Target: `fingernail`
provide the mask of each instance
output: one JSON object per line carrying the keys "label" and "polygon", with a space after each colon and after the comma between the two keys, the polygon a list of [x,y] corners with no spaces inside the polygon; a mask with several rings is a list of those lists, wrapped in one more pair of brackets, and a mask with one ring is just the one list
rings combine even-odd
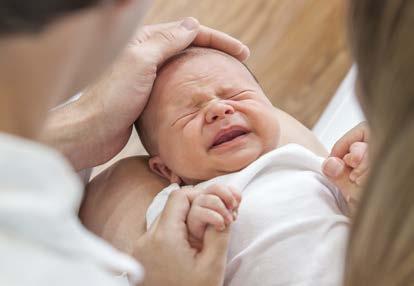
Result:
{"label": "fingernail", "polygon": [[228,223],[231,223],[232,222],[234,218],[232,214],[233,213],[230,213],[226,215],[226,219]]}
{"label": "fingernail", "polygon": [[198,26],[198,25],[197,21],[193,18],[186,18],[181,22],[181,26],[185,28],[190,31],[195,30]]}
{"label": "fingernail", "polygon": [[238,204],[236,200],[234,199],[232,203],[232,208],[233,210],[238,208]]}
{"label": "fingernail", "polygon": [[246,45],[244,45],[244,48],[246,52],[246,58],[249,58],[251,53],[249,47]]}
{"label": "fingernail", "polygon": [[339,176],[341,174],[343,167],[343,165],[337,160],[339,159],[334,158],[330,157],[332,158],[329,158],[324,162],[323,167],[324,172],[327,176],[335,178]]}

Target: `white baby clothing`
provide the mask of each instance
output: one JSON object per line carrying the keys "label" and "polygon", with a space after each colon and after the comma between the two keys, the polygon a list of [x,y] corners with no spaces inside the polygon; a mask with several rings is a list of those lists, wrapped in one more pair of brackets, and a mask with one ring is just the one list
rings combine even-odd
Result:
{"label": "white baby clothing", "polygon": [[[252,285],[285,285],[294,286],[317,285],[341,285],[343,277],[345,254],[349,225],[346,203],[340,193],[321,173],[322,159],[303,147],[295,144],[289,144],[264,155],[242,170],[238,172],[214,178],[197,186],[203,188],[216,183],[235,187],[242,192],[242,200],[237,221],[231,225],[231,239],[229,247],[225,279],[225,285],[237,286]],[[180,188],[175,184],[166,188],[155,197],[147,212],[147,226],[149,227],[162,211],[170,193]]]}

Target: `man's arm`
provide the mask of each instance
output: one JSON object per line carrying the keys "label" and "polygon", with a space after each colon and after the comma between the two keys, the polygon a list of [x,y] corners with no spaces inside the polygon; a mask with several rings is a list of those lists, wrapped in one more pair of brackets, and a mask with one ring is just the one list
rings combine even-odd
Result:
{"label": "man's arm", "polygon": [[[47,123],[40,139],[44,143],[56,149],[64,155],[72,164],[76,171],[97,166],[104,163],[119,152],[127,142],[131,131],[130,129],[125,130],[126,134],[119,134],[119,139],[110,138],[109,136],[105,136],[98,131],[103,121],[101,117],[103,112],[99,106],[94,106],[93,102],[89,102],[82,98],[77,101],[72,102],[49,112]],[[110,140],[112,144],[108,144]]]}
{"label": "man's arm", "polygon": [[76,170],[92,167],[110,160],[125,146],[131,134],[132,126],[144,108],[152,89],[158,66],[170,57],[186,48],[191,44],[219,49],[232,55],[241,60],[245,60],[249,55],[249,49],[239,41],[221,32],[202,26],[194,18],[187,18],[182,21],[148,26],[144,26],[139,30],[118,60],[106,74],[92,86],[85,91],[83,96],[77,101],[52,111],[46,128],[43,134],[43,141],[61,151],[72,163]]}

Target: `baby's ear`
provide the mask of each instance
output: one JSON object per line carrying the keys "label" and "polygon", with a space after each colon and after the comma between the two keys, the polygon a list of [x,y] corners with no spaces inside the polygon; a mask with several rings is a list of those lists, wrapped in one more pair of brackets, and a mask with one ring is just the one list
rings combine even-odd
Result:
{"label": "baby's ear", "polygon": [[151,157],[149,160],[149,166],[152,171],[162,177],[166,179],[172,184],[172,183],[176,183],[180,185],[182,182],[181,178],[178,176],[167,167],[161,158],[157,155],[158,156]]}

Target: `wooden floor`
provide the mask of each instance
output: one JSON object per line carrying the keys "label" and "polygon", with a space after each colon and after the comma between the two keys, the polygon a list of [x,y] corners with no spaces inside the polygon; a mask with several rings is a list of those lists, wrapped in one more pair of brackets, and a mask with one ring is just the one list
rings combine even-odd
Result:
{"label": "wooden floor", "polygon": [[[250,47],[252,54],[248,62],[249,67],[253,70],[273,104],[293,115],[311,129],[323,111],[350,67],[350,59],[347,46],[346,23],[346,0],[204,0],[200,1],[188,0],[154,0],[154,4],[145,21],[147,23],[156,23],[177,20],[187,16],[196,17],[203,24],[226,32],[240,39]],[[106,164],[94,170],[94,175],[120,158],[131,155],[144,153],[135,132],[130,141],[123,151],[115,158]]]}

